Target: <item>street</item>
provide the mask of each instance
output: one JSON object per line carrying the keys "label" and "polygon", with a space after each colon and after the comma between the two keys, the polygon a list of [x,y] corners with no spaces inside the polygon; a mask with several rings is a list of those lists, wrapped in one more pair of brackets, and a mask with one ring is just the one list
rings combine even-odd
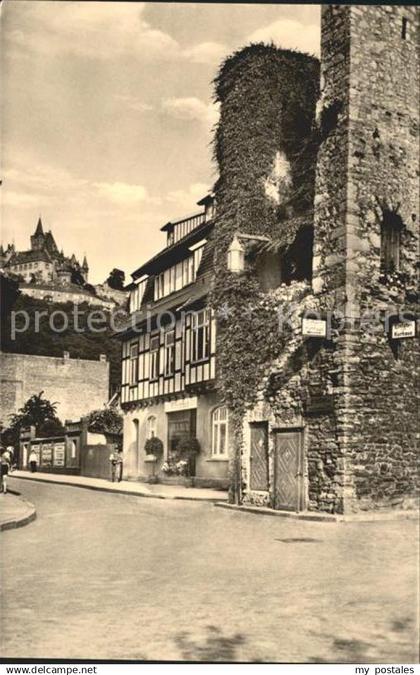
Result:
{"label": "street", "polygon": [[335,523],[307,522],[228,511],[203,503],[142,498],[49,484],[39,484],[11,478],[9,485],[37,506],[37,521],[21,529],[2,532],[1,652],[3,657],[160,660],[219,660],[316,662],[374,662],[389,663],[417,661],[417,522]]}

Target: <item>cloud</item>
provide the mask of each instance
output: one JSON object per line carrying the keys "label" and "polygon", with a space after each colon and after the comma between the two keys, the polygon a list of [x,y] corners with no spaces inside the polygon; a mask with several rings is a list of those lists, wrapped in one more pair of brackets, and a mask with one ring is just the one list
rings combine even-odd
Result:
{"label": "cloud", "polygon": [[196,97],[173,97],[162,100],[162,107],[165,112],[171,116],[177,119],[189,121],[198,121],[206,126],[211,126],[217,122],[219,115],[219,105],[214,103],[207,104]]}
{"label": "cloud", "polygon": [[149,112],[154,109],[153,105],[147,103],[134,96],[126,94],[116,94],[115,99],[122,103],[127,109],[133,110],[137,112]]}
{"label": "cloud", "polygon": [[144,60],[160,59],[171,60],[181,52],[178,42],[165,32],[152,27],[143,19],[144,3],[62,2],[51,3],[40,0],[35,3],[22,1],[20,5],[25,11],[26,24],[17,30],[13,27],[5,32],[8,39],[22,48],[50,54],[68,52],[97,59],[114,59],[118,56],[140,54]]}
{"label": "cloud", "polygon": [[100,195],[108,199],[113,202],[120,204],[134,204],[142,202],[149,201],[148,193],[145,187],[139,184],[131,184],[117,181],[112,183],[106,182],[96,182],[92,185],[98,190]]}
{"label": "cloud", "polygon": [[180,212],[191,212],[196,211],[195,206],[198,200],[205,196],[209,191],[209,186],[206,184],[197,182],[190,185],[188,189],[180,189],[169,192],[166,196],[167,201],[176,205],[180,210]]}
{"label": "cloud", "polygon": [[194,63],[204,64],[219,63],[227,53],[228,49],[226,46],[216,42],[204,42],[183,50],[183,57],[188,60]]}
{"label": "cloud", "polygon": [[320,26],[316,24],[305,25],[297,21],[289,19],[281,19],[266,26],[258,29],[248,36],[247,42],[256,42],[273,43],[280,47],[291,49],[295,49],[314,54],[319,55],[320,51]]}
{"label": "cloud", "polygon": [[12,190],[7,190],[3,187],[1,201],[3,206],[9,206],[17,208],[39,207],[40,204],[45,205],[51,203],[51,199],[45,195],[34,194]]}
{"label": "cloud", "polygon": [[11,21],[7,21],[4,30],[4,37],[23,52],[34,51],[50,56],[61,53],[70,53],[98,60],[109,60],[124,56],[141,56],[142,61],[188,61],[201,64],[218,62],[226,52],[226,48],[219,43],[210,41],[187,47],[182,46],[169,34],[150,25],[143,16],[147,3],[101,2],[51,2],[39,0],[35,3],[22,0],[19,8],[25,12],[23,25],[13,26]]}

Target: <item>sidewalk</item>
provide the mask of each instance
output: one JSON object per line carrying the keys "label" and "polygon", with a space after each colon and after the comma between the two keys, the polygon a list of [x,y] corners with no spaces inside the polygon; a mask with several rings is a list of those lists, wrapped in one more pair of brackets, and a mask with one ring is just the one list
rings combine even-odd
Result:
{"label": "sidewalk", "polygon": [[179,486],[174,485],[152,484],[130,481],[124,481],[113,483],[103,479],[80,476],[46,473],[39,472],[33,473],[16,469],[8,478],[14,478],[59,484],[122,494],[127,494],[144,497],[151,497],[163,499],[179,499],[201,501],[219,502],[227,499],[227,493],[220,490]]}
{"label": "sidewalk", "polygon": [[6,494],[0,494],[0,531],[24,526],[33,521],[36,517],[35,507],[33,505],[22,498],[8,491]]}

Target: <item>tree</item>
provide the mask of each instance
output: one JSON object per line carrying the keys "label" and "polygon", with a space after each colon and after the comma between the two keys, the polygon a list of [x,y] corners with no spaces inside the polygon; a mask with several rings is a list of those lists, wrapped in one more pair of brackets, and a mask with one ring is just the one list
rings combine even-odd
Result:
{"label": "tree", "polygon": [[1,348],[3,348],[4,337],[6,333],[6,327],[9,320],[11,312],[20,294],[19,287],[19,283],[17,279],[8,277],[1,273],[0,276],[0,296],[1,318],[1,322],[0,329],[2,338],[1,341]]}
{"label": "tree", "polygon": [[123,290],[125,282],[125,275],[124,271],[120,270],[121,269],[114,268],[110,273],[106,281],[109,287],[115,290]]}
{"label": "tree", "polygon": [[21,430],[35,425],[37,435],[50,437],[64,433],[64,428],[56,413],[57,402],[52,403],[47,399],[43,398],[43,390],[38,394],[32,395],[20,409],[17,413],[11,416],[11,421],[9,427],[3,434],[14,438],[14,444],[17,444]]}

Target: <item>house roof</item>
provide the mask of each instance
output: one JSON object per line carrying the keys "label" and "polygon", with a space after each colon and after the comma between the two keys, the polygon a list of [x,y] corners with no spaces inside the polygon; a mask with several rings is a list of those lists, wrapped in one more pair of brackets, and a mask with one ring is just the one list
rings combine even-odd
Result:
{"label": "house roof", "polygon": [[189,247],[207,235],[212,229],[214,225],[214,221],[208,221],[201,224],[200,226],[193,230],[181,240],[165,248],[136,270],[132,275],[134,280],[146,274],[155,274],[160,272],[172,265],[181,260],[190,253]]}
{"label": "house roof", "polygon": [[51,258],[47,251],[43,250],[30,250],[28,251],[16,252],[10,259],[7,265],[11,266],[24,263],[41,261],[46,262],[51,262]]}

